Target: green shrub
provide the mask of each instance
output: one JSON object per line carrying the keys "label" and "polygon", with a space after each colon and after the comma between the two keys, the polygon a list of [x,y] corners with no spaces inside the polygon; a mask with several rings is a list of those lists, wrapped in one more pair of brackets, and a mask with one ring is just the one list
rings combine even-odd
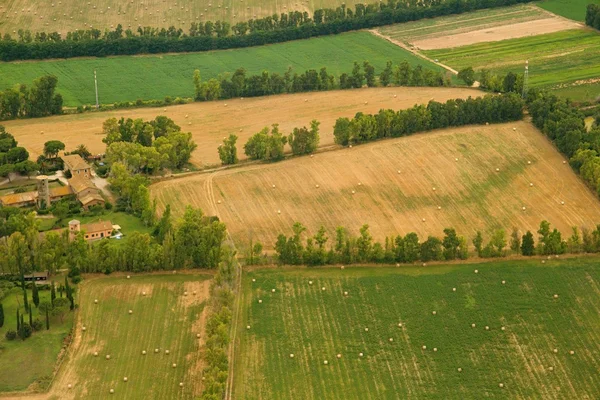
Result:
{"label": "green shrub", "polygon": [[43,329],[44,324],[38,319],[37,319],[33,321],[33,323],[32,327],[34,331],[39,331]]}
{"label": "green shrub", "polygon": [[30,337],[32,333],[32,327],[27,323],[23,323],[20,328],[18,334],[19,337],[23,340],[24,340]]}
{"label": "green shrub", "polygon": [[12,341],[12,340],[16,339],[17,335],[17,333],[13,330],[8,330],[5,335],[6,340]]}

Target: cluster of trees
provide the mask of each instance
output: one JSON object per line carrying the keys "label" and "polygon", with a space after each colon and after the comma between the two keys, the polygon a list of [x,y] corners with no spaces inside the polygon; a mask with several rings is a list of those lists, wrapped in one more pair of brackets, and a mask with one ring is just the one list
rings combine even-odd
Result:
{"label": "cluster of trees", "polygon": [[366,142],[384,138],[406,136],[414,133],[443,128],[473,124],[498,123],[522,119],[524,103],[520,96],[511,93],[498,96],[490,95],[480,98],[450,100],[445,103],[430,101],[428,105],[416,105],[412,108],[396,112],[392,110],[381,110],[375,115],[357,113],[353,119],[339,118],[336,122],[334,129],[334,139],[337,144],[346,145]]}
{"label": "cluster of trees", "polygon": [[[252,136],[244,146],[244,152],[251,160],[278,161],[284,158],[284,147],[288,142],[294,155],[304,155],[312,153],[317,150],[320,138],[319,133],[319,121],[313,120],[310,124],[310,128],[305,127],[295,128],[287,137],[280,131],[278,124],[273,124],[271,130],[267,127]],[[237,152],[234,144],[238,137],[232,134],[229,138],[225,139],[223,144],[219,148],[219,155],[223,164],[233,164],[237,162]]]}
{"label": "cluster of trees", "polygon": [[163,169],[181,169],[188,163],[192,152],[197,146],[192,139],[191,132],[182,132],[180,127],[172,120],[164,116],[159,116],[150,122],[142,119],[120,119],[112,118],[105,121],[103,125],[104,142],[107,146],[106,156],[109,163],[121,162],[133,173],[141,172],[150,174]]}
{"label": "cluster of trees", "polygon": [[548,93],[531,90],[527,96],[528,109],[534,123],[557,147],[564,154],[570,158],[570,165],[579,172],[583,180],[589,185],[600,195],[600,127],[596,126],[588,132],[585,127],[584,114],[569,101]]}
{"label": "cluster of trees", "polygon": [[136,31],[124,30],[120,24],[112,31],[101,32],[93,29],[86,31],[68,33],[64,40],[58,32],[32,35],[23,30],[15,39],[9,33],[5,33],[0,41],[0,60],[5,61],[31,59],[64,58],[87,56],[126,55],[146,53],[186,52],[247,47],[281,42],[368,28],[390,24],[424,19],[482,9],[525,3],[533,0],[451,0],[445,1],[431,0],[406,2],[394,0],[367,5],[357,4],[354,10],[343,5],[335,9],[320,9],[315,11],[311,19],[307,13],[294,12],[238,23],[232,27],[226,22],[217,22],[193,23],[187,34],[176,28],[160,29],[148,27],[140,27]]}
{"label": "cluster of trees", "polygon": [[204,383],[203,391],[200,400],[219,400],[223,398],[226,389],[228,374],[228,348],[230,341],[230,335],[234,301],[235,259],[235,254],[229,251],[224,254],[224,259],[219,267],[214,279],[215,284],[211,286],[210,301],[209,308],[210,312],[207,318],[205,332],[206,336],[204,356],[205,365],[203,373]]}
{"label": "cluster of trees", "polygon": [[596,4],[588,4],[586,11],[585,23],[589,26],[596,29],[600,30],[600,5]]}
{"label": "cluster of trees", "polygon": [[[304,239],[305,227],[297,222],[292,226],[292,236],[279,235],[275,244],[277,262],[281,264],[296,265],[320,265],[342,263],[406,263],[457,260],[466,260],[470,254],[468,240],[463,236],[458,235],[454,228],[445,228],[443,238],[429,236],[422,242],[414,231],[403,235],[387,237],[383,243],[375,241],[369,231],[369,225],[364,225],[360,228],[358,236],[353,235],[344,227],[335,228],[335,237],[331,240],[323,226],[314,235]],[[600,224],[592,231],[585,229],[581,231],[573,226],[572,235],[565,241],[557,229],[552,230],[548,221],[542,221],[538,232],[538,243],[536,247],[533,233],[529,231],[521,236],[518,229],[514,228],[508,241],[504,230],[495,230],[487,242],[479,231],[471,241],[477,254],[481,258],[503,257],[513,254],[528,256],[586,252],[591,253],[600,252]],[[262,246],[256,243],[247,260],[257,260]],[[257,245],[258,253],[254,250]]]}
{"label": "cluster of trees", "polygon": [[0,91],[0,120],[6,120],[20,118],[33,118],[61,114],[62,110],[63,100],[61,95],[55,92],[58,81],[57,77],[51,75],[47,75],[34,80],[30,88],[23,84]]}
{"label": "cluster of trees", "polygon": [[23,147],[18,146],[18,143],[12,134],[6,132],[4,126],[0,125],[0,177],[10,179],[10,174],[14,172],[20,173],[28,176],[39,168],[38,164],[29,160],[29,152]]}
{"label": "cluster of trees", "polygon": [[338,77],[328,73],[325,67],[319,70],[311,69],[299,74],[293,71],[290,66],[284,74],[272,73],[265,70],[261,74],[248,76],[245,68],[239,68],[232,74],[226,74],[202,82],[200,71],[196,69],[194,73],[195,101],[203,101],[241,97],[252,97],[285,93],[293,93],[342,89],[360,88],[366,85],[370,87],[379,86],[447,86],[451,84],[450,79],[444,76],[441,72],[424,68],[419,65],[413,68],[406,60],[395,66],[390,60],[383,71],[377,77],[375,69],[367,60],[361,64],[355,62],[351,73],[343,73]]}
{"label": "cluster of trees", "polygon": [[82,231],[70,238],[68,231],[46,233],[42,238],[38,232],[38,223],[33,212],[28,214],[22,220],[18,230],[0,239],[0,273],[19,276],[36,271],[48,271],[51,275],[60,269],[68,268],[73,281],[82,273],[109,273],[116,271],[147,272],[157,270],[170,270],[186,268],[215,268],[219,265],[222,255],[222,243],[225,237],[225,226],[216,219],[206,216],[199,210],[188,207],[180,221],[173,221],[168,207],[159,221],[153,226],[153,234],[134,232],[130,234],[125,244],[117,244],[110,240],[104,240],[91,246],[85,239]]}
{"label": "cluster of trees", "polygon": [[[509,92],[519,93],[523,93],[523,75],[510,72],[505,75],[494,74],[486,69],[482,69],[479,73],[479,82],[481,88],[492,92],[511,93]],[[476,80],[476,74],[472,67],[468,67],[459,71],[457,77],[463,81],[470,87]]]}

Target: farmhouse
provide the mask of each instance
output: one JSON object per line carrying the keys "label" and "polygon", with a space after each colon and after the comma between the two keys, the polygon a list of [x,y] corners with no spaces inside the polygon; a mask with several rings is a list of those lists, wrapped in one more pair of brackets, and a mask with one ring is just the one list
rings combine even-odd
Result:
{"label": "farmhouse", "polygon": [[32,272],[34,273],[28,275],[24,275],[24,280],[27,281],[47,281],[48,277],[48,272],[46,271],[42,271],[44,272]]}
{"label": "farmhouse", "polygon": [[37,196],[37,192],[32,191],[30,192],[18,193],[2,196],[0,198],[0,205],[4,207],[22,207],[33,206],[36,204]]}
{"label": "farmhouse", "polygon": [[69,233],[70,238],[73,238],[77,232],[83,231],[85,236],[84,237],[87,241],[91,241],[111,237],[113,230],[113,224],[109,221],[100,221],[88,224],[81,225],[80,221],[76,220],[71,220],[69,223]]}
{"label": "farmhouse", "polygon": [[73,175],[71,179],[68,180],[72,192],[82,204],[84,209],[88,210],[90,206],[99,205],[104,205],[105,202],[100,193],[100,191],[88,177],[87,175]]}
{"label": "farmhouse", "polygon": [[61,157],[64,162],[65,171],[69,171],[72,176],[81,175],[86,176],[90,176],[91,172],[90,165],[85,162],[78,154],[73,154],[69,155],[65,155]]}

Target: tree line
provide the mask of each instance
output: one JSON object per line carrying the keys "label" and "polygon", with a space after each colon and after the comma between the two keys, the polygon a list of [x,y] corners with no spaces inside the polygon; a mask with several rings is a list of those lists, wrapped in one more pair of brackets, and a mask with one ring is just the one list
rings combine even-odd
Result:
{"label": "tree line", "polygon": [[[487,69],[481,69],[479,72],[479,87],[488,91],[499,93],[508,93],[512,92],[521,94],[523,91],[523,75],[509,72],[505,75],[499,75],[493,73]],[[475,83],[477,74],[471,66],[458,71],[457,78],[464,81],[466,85],[471,86]]]}
{"label": "tree line", "polygon": [[23,147],[19,146],[14,136],[5,130],[4,126],[0,125],[0,177],[10,179],[10,174],[14,172],[29,176],[30,174],[38,169],[38,164],[29,160],[29,152]]}
{"label": "tree line", "polygon": [[534,125],[544,133],[569,160],[571,166],[579,173],[582,179],[600,196],[600,127],[596,124],[588,133],[585,126],[585,115],[568,100],[560,98],[547,92],[532,90],[527,95],[528,109]]}
{"label": "tree line", "polygon": [[367,60],[361,64],[355,61],[351,73],[343,73],[338,77],[328,73],[325,67],[319,70],[311,69],[299,74],[293,71],[291,67],[283,74],[266,71],[256,75],[247,75],[245,68],[238,68],[232,75],[226,74],[203,81],[199,70],[195,70],[193,79],[195,91],[194,100],[203,101],[241,97],[252,97],[286,93],[294,93],[340,89],[362,88],[365,84],[369,87],[384,86],[450,86],[451,82],[449,77],[444,76],[440,71],[424,68],[420,65],[413,67],[405,60],[396,66],[389,60],[381,73],[377,77],[375,69]]}
{"label": "tree line", "polygon": [[[315,235],[306,237],[306,229],[299,221],[293,225],[291,236],[280,234],[275,244],[276,259],[279,264],[292,265],[299,265],[303,264],[311,266],[343,263],[347,264],[360,263],[408,263],[438,261],[465,260],[471,255],[470,249],[474,248],[477,256],[484,258],[505,257],[512,254],[527,256],[542,255],[552,255],[570,253],[600,253],[600,224],[592,231],[573,227],[571,236],[565,240],[557,229],[551,229],[550,222],[542,221],[538,230],[537,245],[533,234],[530,230],[521,235],[517,228],[513,228],[509,238],[503,229],[494,230],[487,241],[479,230],[471,240],[458,234],[454,228],[445,228],[443,237],[428,236],[425,240],[421,240],[417,234],[412,232],[406,234],[387,237],[381,242],[375,241],[369,231],[369,225],[363,225],[359,230],[358,235],[353,235],[348,229],[341,227],[336,228],[334,237],[330,238],[325,228],[321,226]],[[261,259],[259,255],[263,245],[259,243],[252,245],[250,256],[245,259],[248,264],[259,263]]]}
{"label": "tree line", "polygon": [[397,111],[381,109],[377,115],[357,113],[354,118],[339,118],[334,127],[334,137],[335,143],[343,145],[363,143],[384,138],[399,137],[430,130],[471,124],[498,123],[522,119],[524,103],[519,95],[512,93],[501,95],[492,95],[476,98],[449,100],[445,103],[431,101],[426,105],[416,105],[409,109]]}
{"label": "tree line", "polygon": [[452,0],[444,1],[430,0],[411,2],[388,0],[389,1],[366,5],[358,3],[353,10],[343,5],[335,9],[316,9],[311,19],[307,13],[293,12],[238,23],[232,27],[224,21],[197,23],[192,23],[187,34],[177,28],[159,29],[150,27],[138,28],[136,32],[129,29],[124,30],[120,24],[113,30],[102,33],[96,29],[79,32],[69,32],[64,39],[58,32],[33,34],[24,30],[20,31],[17,37],[13,38],[8,32],[4,34],[0,43],[0,60],[5,61],[32,59],[65,58],[89,56],[128,55],[147,53],[188,52],[238,48],[263,45],[338,33],[453,14],[488,8],[500,7],[528,2],[533,0]]}
{"label": "tree line", "polygon": [[585,21],[586,25],[598,30],[600,30],[600,5],[596,4],[588,4],[586,11]]}
{"label": "tree line", "polygon": [[46,75],[34,80],[30,88],[24,84],[20,84],[0,92],[0,120],[6,120],[20,118],[34,118],[62,114],[63,99],[61,95],[55,92],[56,87],[58,82],[58,78],[52,75]]}

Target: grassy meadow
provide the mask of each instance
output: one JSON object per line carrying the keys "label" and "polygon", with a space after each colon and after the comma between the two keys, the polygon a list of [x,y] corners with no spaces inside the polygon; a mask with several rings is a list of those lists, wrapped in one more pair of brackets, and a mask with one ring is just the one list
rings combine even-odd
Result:
{"label": "grassy meadow", "polygon": [[[128,279],[123,276],[102,277],[86,281],[79,296],[80,311],[75,334],[81,338],[72,346],[70,356],[61,369],[51,390],[52,395],[78,398],[105,398],[113,388],[118,398],[137,399],[187,399],[199,395],[201,388],[201,370],[199,346],[203,339],[198,339],[195,334],[204,332],[201,319],[208,293],[209,275],[189,274],[163,275],[135,275]],[[144,349],[148,353],[142,356]],[[70,383],[73,389],[67,389]],[[110,354],[110,360],[105,359]]]}
{"label": "grassy meadow", "polygon": [[[35,382],[38,382],[37,388],[44,389],[52,375],[58,355],[62,347],[64,340],[73,324],[73,313],[68,313],[61,324],[60,317],[50,317],[50,330],[45,330],[45,314],[41,316],[37,308],[33,308],[33,319],[40,319],[44,324],[43,331],[34,332],[31,337],[23,341],[17,338],[13,341],[6,341],[5,336],[7,330],[16,330],[16,314],[17,308],[23,313],[23,299],[21,290],[14,290],[14,292],[5,297],[1,302],[3,304],[5,317],[4,325],[0,330],[0,383],[0,392],[23,391]],[[40,302],[50,301],[50,290],[39,291]],[[31,291],[28,290],[28,300],[33,307]],[[26,313],[25,320],[28,324],[28,317]],[[58,278],[57,283],[63,280]]]}
{"label": "grassy meadow", "polygon": [[[503,73],[510,71],[522,73],[525,65],[525,60],[529,61],[529,77],[530,86],[560,89],[577,81],[581,83],[598,78],[600,74],[600,35],[596,32],[589,30],[569,30],[562,32],[508,40],[478,44],[450,49],[424,51],[429,57],[438,59],[442,62],[456,69],[460,69],[471,66],[476,70],[484,68]],[[593,100],[589,96],[594,94],[581,89],[569,93],[577,100]]]}
{"label": "grassy meadow", "polygon": [[546,10],[567,18],[579,21],[584,21],[585,19],[586,9],[587,5],[593,3],[600,4],[600,0],[542,0],[537,3],[538,6]]}
{"label": "grassy meadow", "polygon": [[478,398],[501,399],[575,399],[594,398],[600,391],[600,382],[596,378],[600,365],[600,288],[600,272],[597,258],[551,260],[542,265],[540,259],[464,265],[390,268],[303,268],[254,270],[247,273],[243,282],[242,317],[239,328],[240,340],[236,357],[234,399],[463,399]]}
{"label": "grassy meadow", "polygon": [[230,73],[241,67],[245,68],[248,74],[258,74],[265,70],[282,74],[291,66],[295,72],[301,73],[308,69],[318,69],[325,67],[337,76],[344,72],[350,73],[354,62],[368,61],[380,72],[389,59],[397,64],[405,60],[413,65],[419,65],[436,70],[441,68],[412,54],[385,40],[374,36],[367,32],[353,32],[344,34],[250,48],[198,53],[131,56],[24,62],[3,63],[0,78],[0,90],[21,83],[30,83],[39,76],[52,73],[58,77],[58,90],[63,96],[66,107],[95,103],[93,71],[97,71],[100,103],[156,99],[161,99],[166,96],[192,97],[194,93],[193,80],[193,70],[199,69],[204,80]]}

